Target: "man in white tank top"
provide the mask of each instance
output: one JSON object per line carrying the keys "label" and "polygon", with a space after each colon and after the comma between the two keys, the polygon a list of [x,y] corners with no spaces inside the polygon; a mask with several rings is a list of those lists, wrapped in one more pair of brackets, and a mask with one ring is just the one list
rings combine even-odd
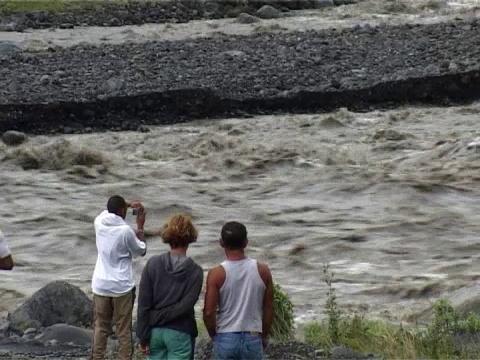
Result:
{"label": "man in white tank top", "polygon": [[226,253],[226,260],[216,267],[210,270],[207,277],[203,317],[207,330],[214,343],[214,356],[216,360],[233,359],[258,360],[263,359],[263,350],[267,345],[267,341],[274,315],[274,296],[272,276],[268,266],[246,256],[245,249],[248,243],[247,230],[243,224],[236,222],[228,222],[222,227],[220,243]]}

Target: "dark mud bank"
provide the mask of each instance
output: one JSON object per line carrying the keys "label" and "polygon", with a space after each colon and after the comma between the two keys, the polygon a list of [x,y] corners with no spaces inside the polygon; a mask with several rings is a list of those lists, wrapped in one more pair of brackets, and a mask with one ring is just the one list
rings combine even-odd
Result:
{"label": "dark mud bank", "polygon": [[12,129],[33,133],[98,131],[104,129],[127,130],[136,129],[143,124],[168,124],[206,117],[237,116],[274,113],[329,111],[342,107],[361,110],[412,103],[443,105],[473,101],[480,98],[480,46],[480,22],[476,19],[441,24],[369,27],[360,27],[344,30],[281,34],[259,34],[248,37],[219,36],[214,38],[140,44],[106,45],[101,48],[85,45],[38,54],[20,53],[0,61],[0,113],[0,132]]}
{"label": "dark mud bank", "polygon": [[143,125],[163,125],[210,117],[247,116],[262,114],[271,114],[332,111],[342,107],[358,111],[370,110],[376,108],[388,108],[408,103],[414,104],[451,105],[455,103],[466,103],[480,98],[480,71],[471,71],[467,73],[451,74],[439,76],[380,83],[365,89],[326,92],[311,90],[301,90],[290,96],[282,96],[260,99],[253,98],[240,100],[222,98],[212,89],[184,89],[121,97],[113,97],[102,100],[81,103],[72,101],[41,104],[0,105],[0,132],[11,130],[18,130],[31,133],[43,133],[54,132],[79,133],[103,130],[132,130],[141,129]]}

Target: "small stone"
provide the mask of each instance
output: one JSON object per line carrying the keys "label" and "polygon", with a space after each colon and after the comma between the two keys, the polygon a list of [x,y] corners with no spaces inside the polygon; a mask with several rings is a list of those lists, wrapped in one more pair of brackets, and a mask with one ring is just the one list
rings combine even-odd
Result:
{"label": "small stone", "polygon": [[312,4],[314,8],[318,9],[323,8],[336,6],[335,5],[333,0],[313,0],[313,4]]}
{"label": "small stone", "polygon": [[119,19],[115,17],[114,16],[111,20],[110,18],[110,26],[121,26],[121,23]]}
{"label": "small stone", "polygon": [[63,133],[66,134],[72,134],[73,132],[73,128],[69,127],[70,126],[65,126],[63,129]]}
{"label": "small stone", "polygon": [[315,350],[314,354],[315,358],[319,357],[318,358],[326,356],[325,355],[325,350],[323,349],[317,349],[319,350]]}
{"label": "small stone", "polygon": [[41,84],[46,85],[50,83],[50,76],[46,74],[45,74],[41,76],[40,81]]}
{"label": "small stone", "polygon": [[73,29],[74,27],[74,25],[70,23],[63,23],[59,25],[59,28],[62,29]]}
{"label": "small stone", "polygon": [[29,328],[25,330],[23,334],[24,336],[27,335],[36,333],[37,330],[34,328]]}
{"label": "small stone", "polygon": [[138,127],[137,130],[138,131],[142,133],[147,133],[151,131],[152,130],[148,127],[144,125],[142,125]]}

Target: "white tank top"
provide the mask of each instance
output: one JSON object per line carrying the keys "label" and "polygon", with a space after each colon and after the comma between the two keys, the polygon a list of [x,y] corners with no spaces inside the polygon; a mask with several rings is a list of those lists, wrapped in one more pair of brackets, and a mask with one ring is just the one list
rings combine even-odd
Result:
{"label": "white tank top", "polygon": [[231,261],[227,260],[221,263],[226,275],[224,283],[219,292],[219,306],[217,314],[217,332],[220,333],[245,331],[262,332],[262,320],[263,304],[266,287],[258,271],[257,261],[253,259],[247,258],[239,261]]}

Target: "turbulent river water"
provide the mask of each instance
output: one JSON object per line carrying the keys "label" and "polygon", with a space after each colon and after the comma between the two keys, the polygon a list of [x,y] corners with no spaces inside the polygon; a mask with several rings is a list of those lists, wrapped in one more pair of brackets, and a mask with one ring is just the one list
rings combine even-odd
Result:
{"label": "turbulent river water", "polygon": [[[181,211],[190,213],[200,231],[198,242],[191,247],[190,253],[206,270],[222,260],[222,251],[217,242],[222,224],[229,220],[239,220],[247,225],[250,241],[249,254],[269,263],[275,279],[292,297],[299,320],[321,317],[327,290],[323,273],[324,264],[329,264],[341,306],[354,311],[368,311],[372,315],[401,318],[428,305],[429,300],[475,282],[480,276],[478,234],[480,215],[480,140],[478,130],[479,104],[445,108],[408,108],[387,112],[353,113],[343,110],[332,114],[267,116],[244,119],[207,120],[181,125],[154,127],[148,133],[131,132],[31,137],[27,143],[17,148],[0,147],[1,226],[13,251],[17,266],[15,271],[1,274],[2,310],[12,309],[27,296],[52,280],[67,280],[90,293],[90,280],[96,258],[92,220],[104,207],[108,197],[116,193],[144,202],[148,212],[149,252],[146,258],[134,261],[137,277],[148,257],[167,249],[155,233],[171,213]],[[32,158],[40,164],[42,170],[21,170]],[[74,165],[83,157],[96,165],[90,168]]]}
{"label": "turbulent river water", "polygon": [[[146,257],[135,261],[136,280],[149,257],[167,249],[156,234],[171,213],[182,211],[191,214],[199,230],[199,239],[188,252],[206,271],[224,258],[217,241],[222,224],[230,219],[244,222],[249,232],[249,255],[269,263],[275,280],[291,296],[299,323],[323,317],[327,289],[323,267],[328,264],[342,309],[398,321],[409,320],[414,313],[428,307],[432,300],[459,290],[475,291],[480,276],[478,227],[480,222],[480,102],[468,105],[447,107],[405,107],[397,110],[353,113],[344,109],[331,114],[264,116],[241,119],[205,120],[179,125],[151,127],[149,132],[107,132],[98,134],[33,136],[17,149],[0,144],[0,228],[6,235],[17,265],[14,271],[0,274],[0,317],[19,305],[24,299],[51,281],[67,280],[90,294],[90,281],[96,258],[93,221],[111,195],[120,194],[131,200],[143,201],[148,211],[147,225],[149,251]],[[99,28],[92,28],[93,33],[40,31],[18,35],[5,33],[1,36],[29,47],[72,44],[86,38],[93,42],[108,41],[108,36],[94,40]],[[110,37],[111,42],[152,40],[147,26],[120,30]],[[199,35],[233,25],[233,33],[239,33],[240,26],[223,21],[199,25]],[[169,32],[175,40],[186,29],[180,23]],[[27,170],[33,161],[38,170]],[[292,19],[282,24],[289,29]]]}

